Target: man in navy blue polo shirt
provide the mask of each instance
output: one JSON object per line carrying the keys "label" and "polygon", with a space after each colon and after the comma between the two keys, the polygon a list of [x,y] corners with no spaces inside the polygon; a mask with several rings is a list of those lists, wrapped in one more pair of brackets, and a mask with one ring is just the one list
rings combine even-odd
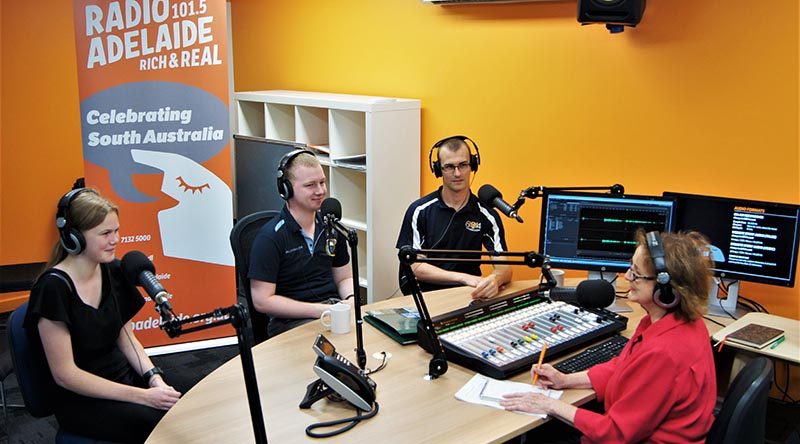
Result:
{"label": "man in navy blue polo shirt", "polygon": [[[484,206],[470,190],[471,171],[476,170],[480,162],[479,152],[472,154],[464,136],[454,136],[435,143],[430,155],[432,172],[442,179],[442,186],[437,190],[413,202],[406,212],[396,246],[398,248],[408,245],[418,249],[479,250],[485,248],[489,251],[507,251],[502,221],[495,210]],[[459,263],[424,264],[418,263],[411,266],[423,292],[464,285],[473,287],[472,298],[478,300],[489,299],[497,295],[500,287],[511,280],[512,271],[509,265],[495,265],[492,273],[483,278],[479,264]],[[401,288],[408,293],[405,283],[401,276]],[[433,150],[438,151],[434,162]]]}
{"label": "man in navy blue polo shirt", "polygon": [[252,298],[255,309],[269,315],[268,333],[271,337],[312,320],[318,319],[331,303],[343,301],[351,305],[354,303],[352,292],[353,284],[346,239],[338,233],[335,251],[326,251],[326,239],[318,211],[327,193],[325,175],[317,158],[310,151],[294,151],[281,158],[278,185],[279,191],[286,203],[279,216],[264,225],[255,239],[252,247],[249,274]]}

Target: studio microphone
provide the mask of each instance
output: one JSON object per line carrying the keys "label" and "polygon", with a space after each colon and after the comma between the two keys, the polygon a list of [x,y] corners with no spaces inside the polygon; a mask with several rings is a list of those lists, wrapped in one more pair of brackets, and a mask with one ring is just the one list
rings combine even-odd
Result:
{"label": "studio microphone", "polygon": [[140,251],[133,250],[124,255],[121,261],[122,268],[129,281],[142,287],[150,298],[155,302],[157,311],[164,317],[168,313],[173,310],[169,301],[172,295],[167,292],[155,275],[155,268],[152,262]]}
{"label": "studio microphone", "polygon": [[609,306],[614,302],[616,295],[614,287],[610,282],[600,279],[593,279],[580,282],[577,287],[558,287],[550,290],[550,298],[555,301],[562,301],[588,308],[601,308]]}
{"label": "studio microphone", "polygon": [[341,203],[336,199],[328,196],[322,203],[320,210],[325,231],[325,252],[330,256],[334,256],[336,251],[337,239],[336,232],[334,227],[336,223],[341,219],[342,213]]}
{"label": "studio microphone", "polygon": [[503,200],[502,195],[495,187],[489,184],[482,185],[478,192],[479,201],[486,206],[495,208],[508,217],[516,219],[518,222],[522,223],[523,221],[511,204],[510,204]]}

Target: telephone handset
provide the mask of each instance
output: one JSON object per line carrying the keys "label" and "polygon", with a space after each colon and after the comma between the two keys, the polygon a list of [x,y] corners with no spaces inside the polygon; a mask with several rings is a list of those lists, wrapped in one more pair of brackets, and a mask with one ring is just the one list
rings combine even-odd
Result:
{"label": "telephone handset", "polygon": [[[359,409],[366,411],[372,410],[375,399],[375,393],[376,383],[356,366],[335,350],[335,346],[320,333],[312,346],[318,357],[313,368],[322,383],[340,395]],[[312,383],[309,387],[305,398],[299,407],[307,408],[320,397],[315,396],[321,389],[317,383]]]}

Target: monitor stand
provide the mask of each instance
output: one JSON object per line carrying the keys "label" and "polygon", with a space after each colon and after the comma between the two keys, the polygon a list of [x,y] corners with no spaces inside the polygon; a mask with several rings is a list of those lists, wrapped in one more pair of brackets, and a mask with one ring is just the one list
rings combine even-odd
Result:
{"label": "monitor stand", "polygon": [[[616,273],[608,272],[588,271],[588,280],[598,280],[602,279],[611,283],[615,292],[617,291],[616,280],[617,276]],[[618,297],[615,297],[613,302],[608,306],[604,308],[616,313],[632,312],[633,310],[624,300]]]}
{"label": "monitor stand", "polygon": [[[731,280],[719,279],[727,288],[727,298],[716,283],[717,279],[715,277],[714,284],[709,291],[708,315],[717,316],[730,318],[731,316],[738,318],[747,313],[742,309],[737,309],[737,303],[740,281],[736,280]],[[721,295],[724,299],[720,299]]]}

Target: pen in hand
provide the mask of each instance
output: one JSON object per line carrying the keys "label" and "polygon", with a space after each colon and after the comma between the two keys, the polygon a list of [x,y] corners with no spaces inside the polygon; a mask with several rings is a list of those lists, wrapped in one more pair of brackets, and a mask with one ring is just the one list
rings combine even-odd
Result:
{"label": "pen in hand", "polygon": [[[541,367],[548,346],[548,342],[544,342],[543,346],[540,352],[538,363],[536,367],[538,371]],[[538,378],[538,373],[534,372],[533,371],[532,385],[536,385]]]}

